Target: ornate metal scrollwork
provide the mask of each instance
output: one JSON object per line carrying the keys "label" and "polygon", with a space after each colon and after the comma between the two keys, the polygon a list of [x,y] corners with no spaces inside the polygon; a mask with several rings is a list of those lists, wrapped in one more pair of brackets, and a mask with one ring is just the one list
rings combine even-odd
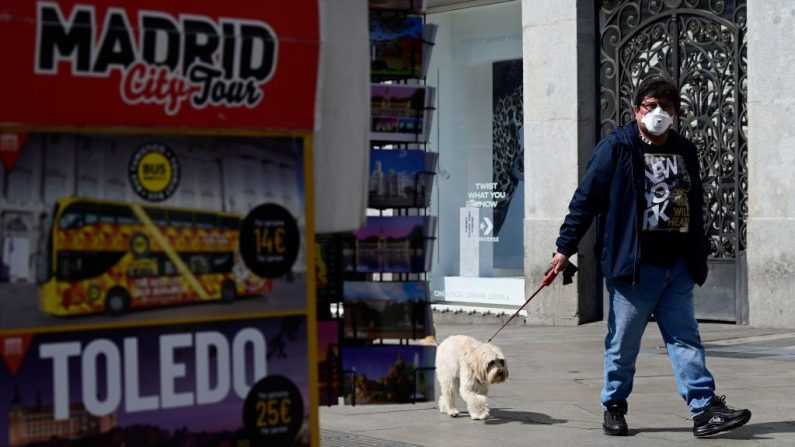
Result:
{"label": "ornate metal scrollwork", "polygon": [[651,75],[663,75],[671,79],[680,87],[681,107],[677,129],[694,142],[698,149],[705,195],[705,229],[711,241],[713,258],[732,259],[746,247],[747,195],[747,89],[746,0],[603,0],[600,10],[600,93],[601,133],[605,136],[613,129],[634,119],[632,102],[640,81]]}

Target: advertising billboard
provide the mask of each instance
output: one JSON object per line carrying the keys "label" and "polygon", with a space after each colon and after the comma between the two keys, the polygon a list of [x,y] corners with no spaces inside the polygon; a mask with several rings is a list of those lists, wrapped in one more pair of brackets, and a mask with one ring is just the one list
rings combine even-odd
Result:
{"label": "advertising billboard", "polygon": [[0,162],[0,358],[0,446],[60,445],[318,445],[316,330],[313,250],[311,150],[319,45],[318,4],[309,0],[252,5],[248,2],[60,1],[4,1],[0,37],[15,44],[0,47],[0,56],[7,62],[0,74]]}

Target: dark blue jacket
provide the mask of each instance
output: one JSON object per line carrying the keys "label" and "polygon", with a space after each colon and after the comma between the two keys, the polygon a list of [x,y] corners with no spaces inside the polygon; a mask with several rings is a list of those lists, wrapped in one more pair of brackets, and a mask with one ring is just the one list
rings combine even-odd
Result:
{"label": "dark blue jacket", "polygon": [[[586,172],[569,205],[569,213],[565,219],[556,242],[558,252],[568,256],[577,252],[577,246],[595,217],[599,217],[596,240],[596,253],[600,258],[603,275],[610,280],[621,280],[634,283],[639,281],[641,210],[645,209],[644,186],[644,166],[637,123],[633,122],[617,128],[596,146],[587,165]],[[685,255],[690,275],[697,284],[702,285],[707,275],[707,257],[709,253],[709,242],[704,233],[703,208],[703,190],[696,147],[690,141],[671,130],[668,137],[674,139],[673,143],[682,149],[692,187],[688,194],[690,215],[687,251]]]}

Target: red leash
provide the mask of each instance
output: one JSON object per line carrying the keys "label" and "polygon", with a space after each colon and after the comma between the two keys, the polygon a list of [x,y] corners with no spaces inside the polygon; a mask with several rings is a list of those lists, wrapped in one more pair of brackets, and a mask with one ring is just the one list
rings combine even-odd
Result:
{"label": "red leash", "polygon": [[545,287],[550,285],[553,282],[557,275],[557,273],[551,268],[544,278],[542,283],[539,287],[525,302],[510,318],[506,320],[504,324],[487,340],[490,342],[530,301]]}

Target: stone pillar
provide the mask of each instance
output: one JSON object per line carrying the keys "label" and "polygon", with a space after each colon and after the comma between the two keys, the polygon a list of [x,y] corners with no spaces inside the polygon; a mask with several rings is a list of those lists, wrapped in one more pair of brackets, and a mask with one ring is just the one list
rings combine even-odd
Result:
{"label": "stone pillar", "polygon": [[748,8],[748,149],[749,216],[747,226],[748,289],[749,297],[749,324],[753,326],[795,328],[795,301],[792,295],[792,287],[795,282],[795,208],[795,183],[792,178],[795,165],[795,127],[792,122],[795,111],[795,93],[792,82],[792,69],[795,65],[795,52],[791,44],[795,39],[795,4],[787,0],[771,0],[762,2],[748,1]]}
{"label": "stone pillar", "polygon": [[[595,102],[597,96],[594,43],[595,23],[594,2],[585,0],[522,0],[523,57],[524,61],[525,203],[524,238],[525,246],[524,269],[528,296],[539,287],[556,248],[554,242],[595,141],[597,116]],[[539,324],[576,324],[601,319],[599,301],[601,296],[595,281],[595,265],[591,242],[584,240],[580,245],[580,253],[571,259],[581,268],[575,284],[563,286],[560,278],[528,305],[528,322]]]}

